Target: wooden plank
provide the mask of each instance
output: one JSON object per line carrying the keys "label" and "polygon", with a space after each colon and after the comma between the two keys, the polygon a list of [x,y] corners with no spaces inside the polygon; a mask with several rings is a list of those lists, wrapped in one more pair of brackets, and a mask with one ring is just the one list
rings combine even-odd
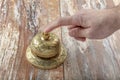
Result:
{"label": "wooden plank", "polygon": [[[65,80],[119,80],[120,78],[120,62],[119,64],[120,59],[119,52],[120,54],[119,48],[120,44],[118,41],[120,40],[118,37],[120,31],[117,32],[111,36],[103,40],[86,40],[88,41],[84,42],[85,43],[77,41],[70,37],[69,36],[67,32],[67,28],[65,27],[63,27],[62,30],[62,39],[64,44],[67,49],[68,53],[68,56],[66,61],[64,64],[64,76]],[[108,1],[103,0],[84,0],[86,1],[84,4],[82,0],[78,0],[81,2],[81,4],[77,4],[75,3],[77,0],[61,0],[61,15],[64,16],[72,15],[76,12],[83,7],[84,8],[91,8],[98,9],[109,8],[114,6],[112,2],[112,1],[109,0],[110,2],[109,4]],[[78,5],[82,7],[78,8],[78,6],[75,5]]]}
{"label": "wooden plank", "polygon": [[[59,16],[59,0],[52,0],[54,1],[46,0],[0,0],[0,80],[63,80],[63,66],[60,66],[59,68],[52,70],[42,70],[35,68],[29,63],[27,61],[25,55],[26,49],[34,35],[38,32],[38,28],[39,29],[42,31],[45,28],[41,27],[46,24],[50,21],[54,19]],[[58,31],[56,32],[59,37],[61,37],[59,32],[58,34],[57,32],[59,31],[60,32],[60,29],[55,31]]]}

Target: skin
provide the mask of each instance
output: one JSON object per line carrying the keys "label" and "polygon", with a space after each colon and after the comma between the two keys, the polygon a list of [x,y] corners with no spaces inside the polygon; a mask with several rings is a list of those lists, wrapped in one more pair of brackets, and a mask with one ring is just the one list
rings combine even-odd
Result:
{"label": "skin", "polygon": [[71,16],[62,17],[57,19],[54,21],[53,21],[47,25],[45,30],[43,31],[47,33],[48,33],[55,29],[56,28],[64,26],[68,27],[69,33],[70,36],[76,39],[81,41],[85,41],[87,39],[85,38],[92,39],[103,39],[109,36],[120,28],[120,4],[119,6],[109,9],[100,10],[88,9],[87,10],[85,9],[81,10],[75,14]]}

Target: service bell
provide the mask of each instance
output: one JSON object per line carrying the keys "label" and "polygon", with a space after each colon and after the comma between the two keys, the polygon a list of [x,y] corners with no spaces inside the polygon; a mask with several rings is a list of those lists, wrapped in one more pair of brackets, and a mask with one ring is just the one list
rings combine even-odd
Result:
{"label": "service bell", "polygon": [[63,63],[67,55],[66,51],[65,50],[65,49],[57,36],[58,35],[56,35],[52,33],[43,33],[39,32],[39,33],[35,35],[35,36],[32,40],[26,51],[26,57],[29,62],[34,66],[42,69],[50,69],[58,67],[59,65]]}

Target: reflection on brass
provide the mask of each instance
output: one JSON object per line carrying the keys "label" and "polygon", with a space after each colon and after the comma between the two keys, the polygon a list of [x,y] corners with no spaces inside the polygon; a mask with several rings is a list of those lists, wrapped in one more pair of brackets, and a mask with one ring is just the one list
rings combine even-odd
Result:
{"label": "reflection on brass", "polygon": [[50,35],[47,33],[43,33],[41,38],[44,40],[48,40]]}
{"label": "reflection on brass", "polygon": [[39,68],[46,69],[50,69],[58,67],[59,65],[63,63],[67,55],[66,51],[65,50],[60,42],[59,38],[54,34],[52,33],[38,33],[33,39],[28,47],[26,51],[26,57],[29,62],[33,65]]}

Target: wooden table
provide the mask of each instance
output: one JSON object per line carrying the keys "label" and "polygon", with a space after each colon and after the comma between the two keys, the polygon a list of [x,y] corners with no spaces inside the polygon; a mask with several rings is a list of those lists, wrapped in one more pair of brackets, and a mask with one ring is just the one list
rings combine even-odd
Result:
{"label": "wooden table", "polygon": [[108,8],[112,7],[116,5],[120,2],[120,0],[113,0],[115,1],[109,0],[0,0],[0,80],[120,80],[120,31],[115,32],[114,34],[107,38],[102,40],[88,40],[85,42],[76,41],[68,35],[66,27],[64,27],[54,30],[53,32],[57,34],[63,43],[67,50],[68,55],[66,60],[63,65],[62,65],[56,69],[50,70],[43,70],[35,68],[30,64],[26,61],[25,52],[26,54],[26,49],[29,43],[35,34],[40,30],[42,31],[44,29],[43,25],[45,25],[55,19],[61,16],[65,16],[72,15],[79,10],[83,8],[85,8],[90,9],[88,8],[101,9]]}

